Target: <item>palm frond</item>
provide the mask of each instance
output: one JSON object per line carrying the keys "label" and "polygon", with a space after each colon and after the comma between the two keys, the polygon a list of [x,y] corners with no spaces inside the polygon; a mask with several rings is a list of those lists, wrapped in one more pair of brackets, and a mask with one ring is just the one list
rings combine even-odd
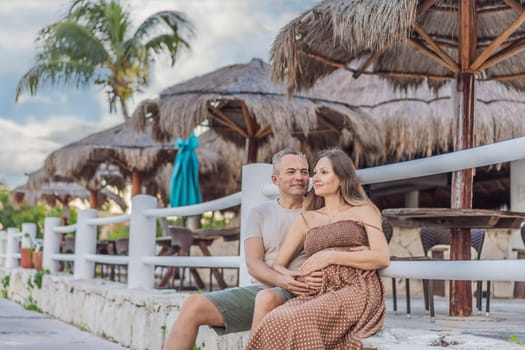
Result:
{"label": "palm frond", "polygon": [[30,95],[35,95],[39,87],[47,84],[54,85],[66,85],[70,84],[79,87],[85,87],[90,85],[93,72],[93,67],[82,62],[74,61],[63,62],[65,61],[53,61],[35,65],[27,72],[22,76],[17,85],[16,90],[15,101],[17,101],[23,92],[29,92]]}
{"label": "palm frond", "polygon": [[151,39],[144,45],[147,50],[153,50],[156,54],[160,53],[165,50],[169,51],[171,58],[171,62],[172,66],[175,62],[175,59],[181,45],[189,49],[189,44],[177,35],[172,35],[164,34],[155,37]]}
{"label": "palm frond", "polygon": [[101,24],[105,27],[105,33],[109,35],[109,39],[114,47],[118,52],[120,44],[125,41],[125,36],[128,30],[130,23],[129,18],[129,14],[125,12],[119,4],[115,2],[111,2],[105,9],[103,16],[100,19]]}
{"label": "palm frond", "polygon": [[88,28],[71,21],[64,21],[55,26],[53,35],[49,39],[47,43],[46,51],[55,55],[63,55],[75,60],[84,60],[94,65],[100,64],[111,59],[110,55],[107,51],[103,44]]}
{"label": "palm frond", "polygon": [[[145,37],[149,35],[156,27],[169,29],[169,32],[179,36],[184,35],[189,39],[194,36],[194,26],[184,13],[176,11],[162,11],[154,14],[145,19],[139,26],[133,36],[141,40],[145,40]],[[185,38],[183,41],[188,42]]]}

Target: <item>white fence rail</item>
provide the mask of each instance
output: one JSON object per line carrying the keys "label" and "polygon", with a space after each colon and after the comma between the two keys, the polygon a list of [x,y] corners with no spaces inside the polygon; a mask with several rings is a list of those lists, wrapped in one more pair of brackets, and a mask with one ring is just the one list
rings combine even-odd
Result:
{"label": "white fence rail", "polygon": [[[112,217],[98,218],[96,210],[90,209],[79,212],[77,225],[59,226],[60,222],[59,218],[46,218],[44,229],[44,267],[56,273],[58,260],[74,261],[74,279],[89,279],[94,277],[94,263],[100,263],[128,265],[128,288],[154,288],[154,265],[190,267],[220,267],[240,269],[240,285],[248,284],[249,278],[244,262],[244,246],[243,241],[247,213],[254,205],[277,195],[277,188],[270,182],[271,164],[250,164],[243,167],[242,192],[209,202],[183,207],[158,209],[155,197],[143,195],[135,196],[132,201],[131,214]],[[241,204],[241,256],[183,257],[155,256],[155,246],[156,218],[175,216],[192,216],[210,211],[226,209]],[[521,159],[525,159],[525,137],[508,141],[428,158],[371,168],[358,170],[358,175],[363,184],[369,184],[425,176]],[[517,281],[525,281],[525,260],[493,260],[489,261],[447,261],[439,262],[409,261],[393,261],[389,267],[381,271],[381,275],[387,277],[401,277],[435,279]],[[96,240],[97,226],[130,221],[129,256],[112,256],[96,254]],[[7,232],[0,232],[0,262],[9,269],[18,266],[17,237],[18,229],[8,228]],[[75,231],[75,254],[59,254],[60,234]]]}

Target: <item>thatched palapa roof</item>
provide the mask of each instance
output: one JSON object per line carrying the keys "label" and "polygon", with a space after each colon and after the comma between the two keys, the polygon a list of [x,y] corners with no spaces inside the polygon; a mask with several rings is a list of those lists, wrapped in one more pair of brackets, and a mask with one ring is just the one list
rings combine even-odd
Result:
{"label": "thatched palapa roof", "polygon": [[[467,70],[459,59],[463,54],[460,39],[460,20],[468,21],[468,16],[459,17],[460,0],[427,1],[409,0],[391,1],[325,0],[296,18],[284,27],[275,40],[272,49],[272,79],[278,82],[286,82],[289,93],[313,87],[316,80],[340,68],[349,69],[357,77],[363,74],[376,74],[387,78],[394,86],[402,88],[419,85],[425,82],[432,88],[437,89],[450,80],[455,79],[457,72]],[[471,33],[474,52],[468,70],[476,74],[478,80],[497,80],[505,86],[520,91],[525,91],[525,53],[521,48],[525,33],[524,18],[520,15],[524,9],[520,1],[490,0],[471,1],[476,18],[467,28],[476,28]]]}
{"label": "thatched palapa roof", "polygon": [[[373,158],[376,153],[377,138],[376,125],[359,112],[353,109],[344,101],[334,101],[321,90],[316,90],[287,99],[284,86],[271,84],[269,77],[270,66],[259,59],[253,59],[250,63],[227,66],[207,74],[173,86],[161,92],[159,116],[153,114],[153,136],[162,140],[176,135],[185,138],[199,125],[205,125],[213,129],[225,139],[243,147],[248,140],[248,158],[252,161],[257,158],[252,152],[264,144],[271,145],[270,154],[280,148],[301,141],[313,148],[319,149],[351,142],[355,144],[355,158]],[[147,127],[143,112],[134,118],[138,127],[143,129]],[[255,148],[250,148],[250,143],[256,143]],[[267,155],[257,160],[268,159]]]}
{"label": "thatched palapa roof", "polygon": [[[51,206],[55,206],[57,201],[66,206],[70,200],[77,198],[84,200],[90,199],[90,191],[79,184],[71,181],[72,180],[60,176],[60,180],[46,180],[45,170],[42,168],[28,175],[28,181],[23,185],[18,187],[10,192],[10,199],[17,205],[24,203],[31,205],[35,205],[42,200]],[[119,206],[124,212],[128,207],[121,197],[107,189],[101,189],[97,194],[97,206],[100,206],[109,200],[111,200]]]}
{"label": "thatched palapa roof", "polygon": [[101,163],[109,163],[118,167],[123,175],[128,175],[135,170],[147,175],[155,171],[162,163],[174,161],[176,149],[172,143],[158,143],[153,141],[149,132],[139,133],[130,128],[127,122],[114,127],[88,136],[76,142],[70,144],[50,154],[45,160],[45,169],[50,174],[57,172],[65,176],[75,178],[92,178]]}

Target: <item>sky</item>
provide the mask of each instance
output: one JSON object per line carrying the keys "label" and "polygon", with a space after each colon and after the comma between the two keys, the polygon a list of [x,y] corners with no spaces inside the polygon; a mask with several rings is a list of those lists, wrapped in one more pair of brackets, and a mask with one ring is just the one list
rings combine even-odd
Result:
{"label": "sky", "polygon": [[[71,2],[63,0],[0,0],[0,182],[11,189],[26,182],[26,174],[41,168],[46,156],[53,151],[88,135],[108,128],[123,122],[122,116],[116,113],[110,114],[106,94],[97,87],[78,89],[59,87],[46,87],[39,90],[36,96],[23,95],[15,104],[15,94],[17,83],[33,64],[37,50],[34,41],[39,30],[47,25],[60,20]],[[304,11],[316,4],[317,0],[122,0],[123,5],[129,6],[135,24],[139,23],[150,15],[161,10],[174,10],[184,12],[194,24],[197,33],[191,41],[191,51],[181,53],[172,68],[168,55],[156,56],[156,61],[152,68],[150,84],[134,96],[127,107],[130,112],[144,99],[157,97],[162,90],[172,85],[228,65],[248,62],[254,57],[269,61],[270,47],[280,28]]]}

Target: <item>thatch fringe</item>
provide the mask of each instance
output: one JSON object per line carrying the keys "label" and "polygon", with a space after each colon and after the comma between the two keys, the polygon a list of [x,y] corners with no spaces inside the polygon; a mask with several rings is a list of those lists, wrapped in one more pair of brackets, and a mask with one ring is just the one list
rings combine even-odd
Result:
{"label": "thatch fringe", "polygon": [[[177,136],[186,137],[199,125],[209,126],[225,139],[235,143],[242,148],[247,138],[251,136],[259,139],[259,162],[267,159],[270,148],[265,148],[264,144],[271,143],[271,149],[277,149],[308,139],[308,149],[314,151],[325,147],[342,147],[344,139],[340,138],[340,130],[344,129],[359,146],[359,153],[357,157],[372,162],[378,150],[377,126],[368,118],[348,104],[348,100],[333,99],[330,92],[333,87],[328,84],[322,85],[307,93],[294,95],[291,99],[287,98],[283,85],[273,85],[270,80],[270,66],[259,59],[254,59],[249,63],[229,66],[173,86],[160,93],[160,112],[158,116],[152,116],[149,124],[144,120],[138,121],[135,126],[143,129],[151,124],[154,138],[162,141]],[[258,125],[252,129],[252,135],[249,135],[249,128],[243,115],[243,105]],[[217,115],[224,116],[236,126],[225,126],[216,121]],[[332,132],[322,121],[322,117],[333,124]]]}
{"label": "thatch fringe", "polygon": [[[351,101],[351,107],[361,111],[376,125],[378,125],[379,153],[374,159],[376,164],[395,162],[449,152],[453,150],[453,142],[456,129],[449,85],[435,91],[421,88],[408,88],[397,91],[387,86],[380,77],[367,75],[355,80],[348,71],[338,70],[329,76],[318,81],[316,86],[328,84],[333,87],[330,93],[333,99]],[[496,82],[477,82],[476,87],[475,118],[474,123],[475,145],[483,145],[518,137],[525,136],[525,103],[520,94],[507,89]],[[349,146],[353,141],[349,140],[345,145]],[[359,130],[359,125],[353,129]]]}

